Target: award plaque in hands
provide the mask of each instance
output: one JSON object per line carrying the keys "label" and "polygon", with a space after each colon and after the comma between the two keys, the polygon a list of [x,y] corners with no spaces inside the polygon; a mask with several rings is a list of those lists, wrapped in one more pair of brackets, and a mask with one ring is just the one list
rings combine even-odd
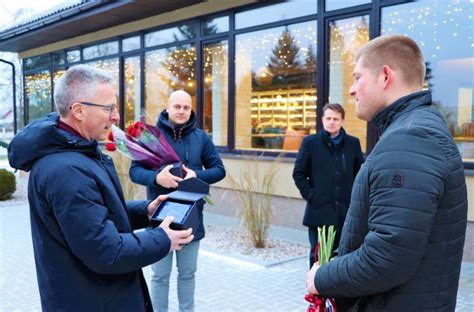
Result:
{"label": "award plaque in hands", "polygon": [[158,226],[167,216],[174,216],[174,221],[169,227],[176,230],[185,230],[192,227],[193,231],[198,227],[200,223],[197,204],[203,197],[209,194],[209,185],[203,181],[196,178],[191,178],[182,181],[179,183],[177,191],[168,194],[168,199],[160,204],[155,211],[151,219],[152,226],[154,227]]}

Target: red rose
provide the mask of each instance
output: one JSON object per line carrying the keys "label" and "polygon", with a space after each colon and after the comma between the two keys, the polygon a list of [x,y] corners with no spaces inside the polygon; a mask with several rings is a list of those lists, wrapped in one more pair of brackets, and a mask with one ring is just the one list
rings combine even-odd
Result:
{"label": "red rose", "polygon": [[116,151],[116,144],[112,142],[107,142],[105,145],[105,149],[108,151],[112,151],[110,152]]}

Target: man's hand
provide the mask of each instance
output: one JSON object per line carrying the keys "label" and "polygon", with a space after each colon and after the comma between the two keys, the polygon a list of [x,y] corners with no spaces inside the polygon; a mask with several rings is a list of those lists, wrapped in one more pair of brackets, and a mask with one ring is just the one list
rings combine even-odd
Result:
{"label": "man's hand", "polygon": [[318,270],[319,266],[317,262],[316,262],[311,269],[307,274],[307,276],[306,285],[309,293],[318,295],[319,293],[316,288],[314,280],[315,280],[316,271]]}
{"label": "man's hand", "polygon": [[150,220],[152,216],[156,209],[161,203],[162,202],[166,200],[168,196],[166,195],[160,195],[148,205],[148,217]]}
{"label": "man's hand", "polygon": [[178,231],[170,229],[170,225],[174,219],[175,218],[171,216],[167,216],[162,222],[159,227],[163,228],[166,233],[171,241],[171,246],[170,251],[177,250],[181,250],[183,245],[190,243],[193,239],[195,235],[192,235],[192,229]]}
{"label": "man's hand", "polygon": [[184,179],[188,179],[194,177],[196,177],[197,176],[195,172],[195,171],[192,170],[187,167],[183,164],[182,167],[183,170],[186,174],[184,178]]}
{"label": "man's hand", "polygon": [[182,178],[175,176],[170,173],[170,169],[174,166],[172,165],[167,165],[156,177],[156,182],[157,184],[166,188],[177,188],[178,186],[178,182],[182,181]]}

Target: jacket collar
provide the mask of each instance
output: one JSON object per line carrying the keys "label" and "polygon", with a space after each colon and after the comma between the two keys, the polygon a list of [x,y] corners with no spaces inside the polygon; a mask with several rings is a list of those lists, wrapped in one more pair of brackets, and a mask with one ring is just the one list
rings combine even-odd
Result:
{"label": "jacket collar", "polygon": [[431,91],[419,91],[405,96],[400,98],[375,115],[372,121],[378,128],[381,135],[392,122],[396,118],[403,113],[409,112],[419,107],[423,106],[427,106],[432,104]]}
{"label": "jacket collar", "polygon": [[[323,129],[321,130],[322,134],[322,138],[325,143],[328,147],[332,147],[334,148],[336,147],[333,141],[330,137],[328,133]],[[343,127],[341,127],[338,137],[340,137],[340,140],[339,144],[337,144],[338,147],[342,146],[346,135],[346,133]]]}

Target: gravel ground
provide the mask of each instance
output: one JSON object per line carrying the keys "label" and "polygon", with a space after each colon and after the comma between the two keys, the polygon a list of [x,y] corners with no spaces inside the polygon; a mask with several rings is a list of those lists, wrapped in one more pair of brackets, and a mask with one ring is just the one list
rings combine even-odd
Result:
{"label": "gravel ground", "polygon": [[296,258],[305,257],[308,252],[308,246],[267,238],[267,242],[265,248],[255,248],[252,243],[244,228],[235,227],[229,228],[216,226],[206,225],[206,236],[201,242],[201,248],[208,251],[215,252],[226,255],[241,258],[248,261],[259,263],[266,266],[270,266],[277,263],[287,261]]}

